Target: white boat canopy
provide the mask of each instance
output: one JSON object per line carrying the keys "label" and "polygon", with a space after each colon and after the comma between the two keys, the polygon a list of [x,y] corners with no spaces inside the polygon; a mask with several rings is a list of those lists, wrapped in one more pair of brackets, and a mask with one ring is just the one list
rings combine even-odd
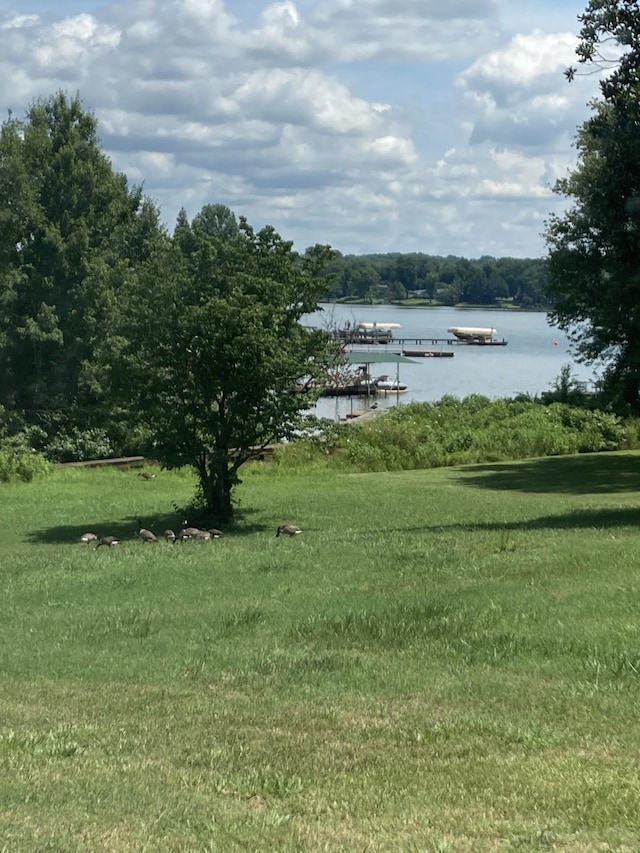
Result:
{"label": "white boat canopy", "polygon": [[357,324],[356,328],[366,330],[385,330],[400,329],[402,325],[398,323],[372,322],[362,322]]}
{"label": "white boat canopy", "polygon": [[457,338],[465,340],[467,339],[476,340],[481,339],[488,340],[498,333],[496,329],[487,327],[462,327],[454,326],[448,328],[447,332],[454,334]]}

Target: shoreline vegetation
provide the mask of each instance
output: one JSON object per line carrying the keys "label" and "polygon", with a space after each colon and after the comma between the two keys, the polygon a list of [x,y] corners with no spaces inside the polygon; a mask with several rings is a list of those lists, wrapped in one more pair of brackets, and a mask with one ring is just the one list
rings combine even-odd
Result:
{"label": "shoreline vegetation", "polygon": [[411,298],[399,300],[374,300],[346,298],[331,299],[327,298],[325,304],[348,305],[361,305],[365,306],[380,305],[408,308],[449,308],[490,311],[543,312],[552,310],[550,305],[527,306],[516,304],[511,300],[506,300],[496,303],[480,304],[461,302],[451,304],[435,300]]}
{"label": "shoreline vegetation", "polygon": [[394,304],[416,299],[451,307],[459,304],[483,306],[511,303],[522,307],[543,310],[549,305],[547,260],[543,258],[527,259],[485,257],[473,260],[452,256],[443,257],[414,253],[389,253],[383,254],[348,256],[337,255],[326,270],[330,280],[327,290],[327,300],[353,300]]}
{"label": "shoreline vegetation", "polygon": [[[640,449],[640,419],[630,415],[625,417],[598,408],[598,396],[585,390],[584,384],[574,379],[568,368],[561,372],[553,387],[536,398],[520,395],[512,399],[492,399],[476,393],[462,399],[448,394],[433,403],[411,401],[382,412],[371,410],[359,412],[357,429],[353,429],[353,422],[337,422],[332,419],[308,416],[294,440],[269,446],[269,453],[258,454],[279,468],[295,468],[301,465],[341,470],[347,473],[401,471],[562,455]],[[51,460],[19,443],[6,442],[0,453],[0,482],[30,481],[51,475],[55,461],[64,462],[70,460]],[[98,466],[109,460],[109,453],[100,457],[83,457]],[[136,464],[145,460],[136,456]]]}

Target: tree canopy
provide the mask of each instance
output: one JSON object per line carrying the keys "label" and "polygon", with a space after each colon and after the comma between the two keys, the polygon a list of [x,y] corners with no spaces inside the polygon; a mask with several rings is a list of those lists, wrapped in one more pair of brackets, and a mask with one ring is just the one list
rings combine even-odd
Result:
{"label": "tree canopy", "polygon": [[46,434],[99,424],[109,417],[108,394],[110,351],[117,346],[118,298],[123,286],[164,240],[154,205],[137,189],[129,190],[126,177],[115,172],[98,144],[96,118],[84,109],[79,98],[59,94],[33,104],[23,122],[9,116],[0,129],[0,357],[0,404],[26,424],[39,425]]}
{"label": "tree canopy", "polygon": [[[545,233],[549,251],[549,293],[553,301],[552,321],[568,333],[578,356],[589,363],[600,362],[604,368],[605,391],[613,398],[640,409],[640,11],[636,2],[621,0],[591,0],[580,20],[582,25],[577,53],[579,62],[589,70],[602,70],[601,95],[592,105],[592,115],[579,129],[576,142],[578,156],[577,167],[556,185],[555,191],[573,201],[569,210],[562,216],[551,216]],[[570,80],[576,74],[575,67],[566,72]]]}
{"label": "tree canopy", "polygon": [[243,217],[237,223],[232,212],[218,206],[206,206],[190,225],[183,211],[179,216],[172,247],[160,268],[148,267],[148,278],[140,277],[133,300],[137,307],[127,331],[129,350],[127,374],[130,388],[136,389],[138,410],[154,438],[152,454],[168,467],[194,466],[199,478],[201,503],[214,519],[228,521],[233,515],[232,491],[239,481],[238,470],[248,460],[260,454],[267,444],[292,436],[301,411],[313,403],[313,392],[300,393],[301,384],[321,375],[336,353],[327,333],[302,326],[298,320],[305,314],[315,311],[326,289],[326,280],[319,275],[334,254],[328,246],[315,246],[300,255],[269,226],[256,233]]}

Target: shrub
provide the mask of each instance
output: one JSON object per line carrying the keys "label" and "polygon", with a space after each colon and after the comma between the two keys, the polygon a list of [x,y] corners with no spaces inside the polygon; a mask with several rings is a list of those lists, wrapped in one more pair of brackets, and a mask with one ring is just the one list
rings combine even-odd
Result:
{"label": "shrub", "polygon": [[446,395],[437,403],[413,403],[395,408],[366,423],[351,427],[338,438],[338,447],[344,451],[342,457],[351,468],[358,471],[395,470],[520,459],[525,458],[620,449],[628,445],[633,434],[618,417],[610,413],[578,407],[558,402],[547,405],[520,398],[512,400],[501,399],[493,401],[481,395],[473,395],[463,400]]}
{"label": "shrub", "polygon": [[69,432],[61,432],[50,440],[46,448],[46,457],[52,461],[63,462],[82,461],[96,459],[107,458],[113,455],[113,448],[108,435],[104,430],[97,428],[82,430],[74,428]]}
{"label": "shrub", "polygon": [[37,452],[26,444],[24,435],[19,435],[11,438],[4,438],[0,440],[0,482],[9,482],[16,481],[29,482],[38,477],[46,475],[51,471],[52,467],[42,454]]}

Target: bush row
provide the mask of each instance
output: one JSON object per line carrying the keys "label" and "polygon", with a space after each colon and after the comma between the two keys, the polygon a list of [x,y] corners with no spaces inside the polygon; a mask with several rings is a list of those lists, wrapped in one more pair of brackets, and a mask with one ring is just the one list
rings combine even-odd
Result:
{"label": "bush row", "polygon": [[481,395],[472,395],[463,399],[446,396],[436,403],[411,403],[394,408],[364,423],[356,425],[331,426],[330,432],[278,452],[276,461],[283,465],[308,464],[312,458],[360,472],[402,470],[484,462],[493,462],[544,456],[615,450],[637,446],[638,425],[610,413],[559,403],[547,405],[525,400],[492,400]]}
{"label": "bush row", "polygon": [[[411,403],[393,408],[362,424],[336,424],[315,419],[309,436],[280,449],[275,454],[275,464],[282,467],[335,466],[357,472],[402,470],[634,448],[640,444],[640,420],[623,418],[610,413],[559,402],[546,405],[528,399],[492,400],[481,395],[472,395],[463,399],[447,395],[435,403]],[[0,436],[0,481],[19,480],[27,481],[50,470],[52,462],[112,456],[112,448],[107,436],[100,429],[61,435],[47,446],[45,453],[37,452],[31,441],[37,437],[22,433],[10,438]]]}

